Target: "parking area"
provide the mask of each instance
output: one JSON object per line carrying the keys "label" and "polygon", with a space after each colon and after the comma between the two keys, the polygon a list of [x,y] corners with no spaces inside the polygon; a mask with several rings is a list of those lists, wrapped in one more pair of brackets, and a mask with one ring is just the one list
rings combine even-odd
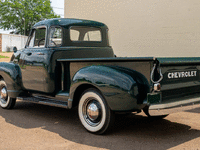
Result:
{"label": "parking area", "polygon": [[67,109],[48,106],[21,101],[17,101],[15,108],[11,110],[0,109],[0,150],[8,149],[37,150],[35,149],[44,150],[51,150],[57,149],[61,150],[68,149],[105,149],[122,150],[136,149],[161,150],[167,149],[196,150],[200,149],[200,107],[195,107],[188,111],[172,114],[161,120],[150,120],[142,113],[135,115],[134,114],[124,117],[117,117],[115,124],[111,131],[105,135],[94,135],[87,132],[80,123],[78,118],[77,109],[67,110]]}

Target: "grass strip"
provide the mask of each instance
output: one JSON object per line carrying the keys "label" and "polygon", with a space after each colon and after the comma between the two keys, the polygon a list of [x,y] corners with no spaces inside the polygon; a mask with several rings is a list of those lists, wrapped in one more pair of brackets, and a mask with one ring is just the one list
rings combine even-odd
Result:
{"label": "grass strip", "polygon": [[8,56],[4,56],[0,55],[0,58],[10,58]]}

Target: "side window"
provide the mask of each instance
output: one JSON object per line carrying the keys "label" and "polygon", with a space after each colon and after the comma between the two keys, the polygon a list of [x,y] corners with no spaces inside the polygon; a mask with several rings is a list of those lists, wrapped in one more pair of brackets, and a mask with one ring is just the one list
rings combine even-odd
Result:
{"label": "side window", "polygon": [[50,31],[49,46],[58,46],[62,44],[62,29],[59,27],[51,27]]}
{"label": "side window", "polygon": [[73,26],[75,27],[71,27],[70,30],[70,37],[71,41],[92,41],[101,42],[102,40],[102,36],[100,28],[92,27],[87,27]]}
{"label": "side window", "polygon": [[44,47],[45,45],[46,30],[46,28],[37,28],[39,29],[34,29],[32,33],[28,44],[27,47],[31,48]]}

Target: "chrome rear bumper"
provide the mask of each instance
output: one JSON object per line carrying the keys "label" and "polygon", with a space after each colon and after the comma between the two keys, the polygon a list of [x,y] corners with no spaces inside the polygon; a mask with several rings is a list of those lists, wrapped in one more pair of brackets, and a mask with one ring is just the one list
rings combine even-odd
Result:
{"label": "chrome rear bumper", "polygon": [[196,97],[190,98],[192,97],[188,98],[190,97],[185,97],[181,99],[172,99],[164,103],[156,104],[151,104],[149,107],[149,113],[151,116],[164,115],[178,112],[188,110],[190,110],[194,108],[200,107],[200,96]]}

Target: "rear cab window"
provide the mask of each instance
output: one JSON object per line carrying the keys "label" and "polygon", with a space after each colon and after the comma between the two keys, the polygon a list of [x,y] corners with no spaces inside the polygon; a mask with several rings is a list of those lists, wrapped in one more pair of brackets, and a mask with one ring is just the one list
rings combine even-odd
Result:
{"label": "rear cab window", "polygon": [[88,27],[76,26],[72,26],[70,29],[70,40],[73,42],[102,42],[102,35],[101,30],[100,28],[92,27]]}

